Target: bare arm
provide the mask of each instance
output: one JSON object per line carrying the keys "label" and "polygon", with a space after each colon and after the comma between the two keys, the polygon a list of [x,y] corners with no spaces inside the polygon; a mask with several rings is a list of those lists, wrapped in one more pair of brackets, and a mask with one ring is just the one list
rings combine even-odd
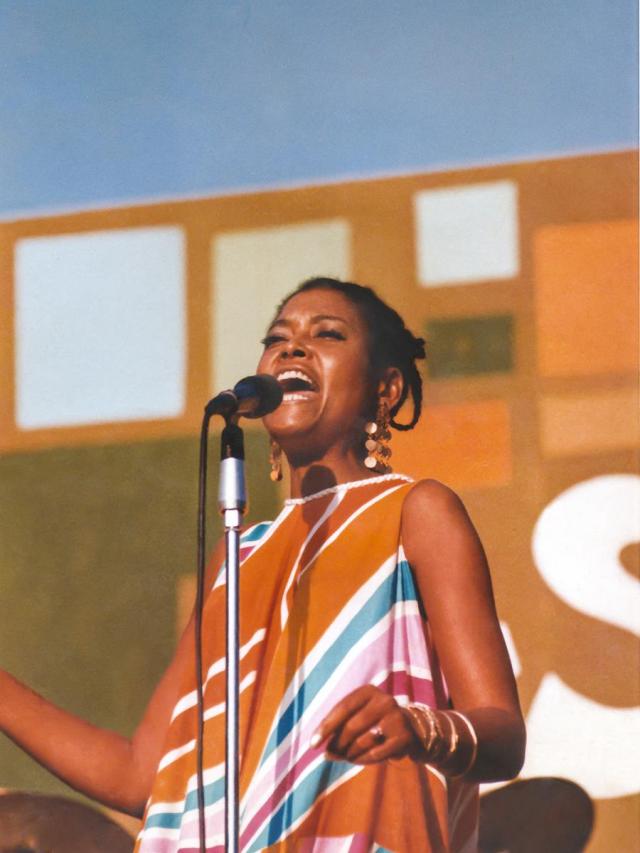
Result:
{"label": "bare arm", "polygon": [[[496,614],[488,567],[479,538],[459,498],[445,486],[435,481],[421,481],[410,491],[403,508],[402,537],[406,554],[413,570],[454,706],[470,720],[478,738],[477,757],[465,778],[484,781],[511,778],[517,774],[523,762],[525,735],[515,682]],[[319,738],[327,740],[331,754],[360,763],[367,763],[408,755],[418,760],[426,760],[410,716],[392,698],[373,686],[365,686],[355,691],[335,706],[319,729]],[[460,740],[458,769],[454,758],[452,772],[466,769],[473,752],[473,743],[466,725],[454,719]],[[439,714],[444,734],[449,731],[450,717]],[[379,726],[385,741],[377,744],[371,736]]]}
{"label": "bare arm", "polygon": [[489,571],[482,545],[461,501],[454,493],[438,482],[424,481],[414,486],[405,503],[403,518],[403,540],[407,557],[414,571],[420,594],[426,609],[435,644],[455,709],[463,712],[472,722],[478,737],[478,754],[471,776],[483,780],[509,778],[517,775],[524,758],[525,733],[515,681],[496,613]]}
{"label": "bare arm", "polygon": [[[109,806],[137,816],[141,815],[150,792],[174,705],[178,697],[181,674],[186,663],[194,654],[193,616],[183,634],[174,657],[154,692],[142,720],[131,739],[109,730],[97,727],[51,703],[7,673],[0,669],[0,729],[44,767],[77,790]],[[220,542],[214,551],[208,570],[205,588],[210,588],[212,573],[224,557],[224,542]]]}

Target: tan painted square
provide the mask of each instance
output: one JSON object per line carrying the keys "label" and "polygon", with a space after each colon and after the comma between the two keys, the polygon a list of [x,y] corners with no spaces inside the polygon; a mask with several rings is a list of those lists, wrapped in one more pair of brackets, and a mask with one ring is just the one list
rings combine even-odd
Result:
{"label": "tan painted square", "polygon": [[637,221],[619,221],[556,226],[539,229],[534,238],[538,370],[545,376],[578,376],[637,370],[638,360],[638,246]]}
{"label": "tan painted square", "polygon": [[632,387],[585,395],[547,396],[540,400],[540,419],[541,441],[544,452],[549,456],[580,455],[636,447],[639,439],[638,390]]}
{"label": "tan painted square", "polygon": [[501,486],[509,483],[512,476],[512,455],[510,413],[507,405],[502,399],[454,404],[427,406],[415,430],[405,433],[394,433],[391,445],[393,453],[391,461],[394,471],[408,474],[416,478],[432,477],[456,488],[467,488]]}
{"label": "tan painted square", "polygon": [[254,373],[261,353],[260,342],[279,302],[303,280],[315,276],[350,277],[350,226],[345,219],[336,219],[230,232],[216,236],[213,245],[212,320],[213,392],[230,387],[243,377]]}

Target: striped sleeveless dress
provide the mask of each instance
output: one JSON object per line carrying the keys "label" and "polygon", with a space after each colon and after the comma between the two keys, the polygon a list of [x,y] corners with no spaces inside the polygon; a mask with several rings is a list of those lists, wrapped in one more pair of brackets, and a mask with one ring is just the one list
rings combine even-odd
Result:
{"label": "striped sleeveless dress", "polygon": [[[326,759],[322,748],[310,748],[311,735],[336,702],[361,685],[375,684],[404,704],[412,700],[443,708],[449,702],[414,581],[400,542],[401,510],[411,481],[397,474],[341,485],[301,500],[289,500],[275,521],[250,527],[242,536],[240,584],[241,625],[240,630],[240,846],[243,853],[266,850],[323,853],[385,851],[420,853],[447,851],[472,853],[477,843],[477,786],[445,779],[436,769],[406,759],[365,766]],[[194,669],[189,667],[172,718],[135,853],[195,853],[199,850],[196,784],[196,701]],[[223,567],[207,599],[204,612],[205,730],[204,767],[207,851],[224,851],[224,726],[225,576]]]}

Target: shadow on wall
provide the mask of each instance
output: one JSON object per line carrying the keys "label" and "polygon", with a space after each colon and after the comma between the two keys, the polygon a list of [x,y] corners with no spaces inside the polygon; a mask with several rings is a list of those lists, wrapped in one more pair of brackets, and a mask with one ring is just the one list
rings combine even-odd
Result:
{"label": "shadow on wall", "polygon": [[590,797],[580,786],[568,780],[548,777],[542,777],[514,782],[502,788],[483,795],[480,802],[480,828],[479,847],[480,853],[557,853],[579,853],[584,850],[591,834],[594,822],[594,808]]}

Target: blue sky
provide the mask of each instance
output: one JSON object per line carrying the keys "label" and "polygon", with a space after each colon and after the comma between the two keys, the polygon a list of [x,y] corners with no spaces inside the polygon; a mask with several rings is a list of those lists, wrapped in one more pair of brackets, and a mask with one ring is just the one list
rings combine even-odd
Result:
{"label": "blue sky", "polygon": [[325,0],[313,3],[273,0],[21,0],[0,5],[0,213],[5,218],[24,213],[288,184],[633,147],[637,139],[637,31],[635,2],[628,0],[421,0]]}

